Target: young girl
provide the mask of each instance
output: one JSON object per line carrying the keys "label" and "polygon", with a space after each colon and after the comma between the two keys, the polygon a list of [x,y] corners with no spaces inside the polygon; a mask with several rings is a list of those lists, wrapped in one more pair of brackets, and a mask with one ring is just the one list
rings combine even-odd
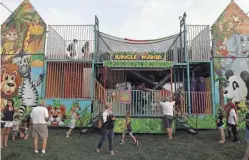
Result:
{"label": "young girl", "polygon": [[26,140],[27,140],[31,132],[30,117],[28,116],[24,118],[21,123],[20,128],[20,138]]}
{"label": "young girl", "polygon": [[124,131],[122,135],[122,139],[120,143],[121,144],[125,143],[124,142],[126,132],[127,133],[129,133],[129,134],[133,140],[136,145],[138,146],[138,142],[134,136],[133,136],[132,132],[131,121],[130,116],[130,112],[128,112],[126,113],[125,126]]}
{"label": "young girl", "polygon": [[224,126],[223,119],[224,117],[222,112],[220,109],[217,121],[217,127],[219,128],[220,136],[221,136],[221,140],[218,142],[221,143],[223,144],[225,141]]}
{"label": "young girl", "polygon": [[20,116],[19,115],[15,115],[14,118],[13,124],[12,137],[12,141],[15,141],[15,139],[18,135],[20,127]]}
{"label": "young girl", "polygon": [[70,112],[70,121],[68,125],[69,129],[66,133],[66,137],[70,137],[68,136],[72,134],[71,133],[75,126],[76,120],[77,119],[81,116],[77,115],[77,111],[81,109],[80,108],[79,106],[73,106]]}

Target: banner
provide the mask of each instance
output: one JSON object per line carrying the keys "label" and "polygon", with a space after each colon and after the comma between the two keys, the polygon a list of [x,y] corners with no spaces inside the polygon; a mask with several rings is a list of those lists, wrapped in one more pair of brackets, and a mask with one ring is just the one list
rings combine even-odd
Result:
{"label": "banner", "polygon": [[131,90],[120,90],[120,103],[123,104],[130,104],[131,102]]}

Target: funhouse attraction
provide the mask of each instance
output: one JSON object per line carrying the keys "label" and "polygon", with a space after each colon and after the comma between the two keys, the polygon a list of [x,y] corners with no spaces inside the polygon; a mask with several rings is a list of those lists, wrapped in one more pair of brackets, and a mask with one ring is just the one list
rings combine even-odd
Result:
{"label": "funhouse attraction", "polygon": [[[188,129],[191,133],[195,133],[197,129],[216,129],[216,122],[217,110],[225,104],[228,98],[240,106],[239,115],[242,119],[247,111],[246,106],[249,101],[249,17],[235,2],[231,2],[212,26],[206,25],[187,25],[187,12],[179,17],[179,33],[157,39],[143,40],[136,40],[125,38],[119,38],[99,31],[99,21],[96,15],[94,24],[78,25],[47,25],[39,15],[30,2],[25,0],[1,26],[1,105],[5,106],[8,99],[14,99],[16,108],[20,108],[22,116],[30,114],[32,108],[37,106],[40,100],[45,100],[49,115],[49,127],[67,127],[70,119],[69,115],[72,107],[78,107],[80,116],[75,125],[80,128],[82,132],[86,133],[89,129],[95,128],[106,103],[111,104],[113,112],[117,118],[115,128],[115,133],[122,133],[125,113],[131,112],[133,133],[164,133],[162,108],[158,105],[159,101],[172,96],[180,90],[183,98],[179,113],[175,114],[174,129]],[[239,126],[241,129],[245,125],[241,119]]]}

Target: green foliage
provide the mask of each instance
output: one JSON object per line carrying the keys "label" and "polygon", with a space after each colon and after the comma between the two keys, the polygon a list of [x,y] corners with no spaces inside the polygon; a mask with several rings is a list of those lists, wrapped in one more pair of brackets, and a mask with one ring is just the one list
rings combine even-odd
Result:
{"label": "green foliage", "polygon": [[[80,107],[83,109],[82,112],[78,113],[80,116],[81,117],[76,120],[76,127],[81,127],[86,125],[90,122],[91,114],[88,109],[85,110],[86,107],[89,107],[87,106],[83,107]],[[69,110],[66,113],[66,119],[64,121],[64,126],[68,126],[71,117],[70,116],[70,112],[73,106],[75,106],[79,105],[79,102],[75,101],[74,101],[71,106]]]}
{"label": "green foliage", "polygon": [[[135,133],[165,133],[164,128],[162,124],[163,124],[163,120],[159,118],[132,118],[131,120],[132,124],[132,128]],[[117,118],[115,122],[115,132],[122,133],[124,129],[125,125],[125,119],[123,118]]]}
{"label": "green foliage", "polygon": [[104,66],[109,67],[139,67],[137,68],[144,67],[152,67],[159,68],[157,67],[164,68],[169,68],[173,66],[173,63],[170,61],[104,61]]}
{"label": "green foliage", "polygon": [[[199,116],[197,119],[197,128],[206,129],[215,129],[216,127],[216,117],[212,115],[205,115],[205,116],[201,118]],[[188,121],[190,126],[194,128],[196,128],[196,118],[194,115],[193,117],[189,117],[189,119],[192,119]]]}
{"label": "green foliage", "polygon": [[53,108],[58,108],[62,105],[60,101],[58,100],[54,100],[53,103]]}
{"label": "green foliage", "polygon": [[90,110],[86,110],[80,114],[80,118],[76,121],[76,126],[80,127],[85,126],[90,122],[91,114],[89,111]]}
{"label": "green foliage", "polygon": [[220,82],[220,84],[223,85],[219,87],[226,87],[227,83],[228,82],[226,78],[222,76],[221,76],[217,78],[216,77],[215,82]]}

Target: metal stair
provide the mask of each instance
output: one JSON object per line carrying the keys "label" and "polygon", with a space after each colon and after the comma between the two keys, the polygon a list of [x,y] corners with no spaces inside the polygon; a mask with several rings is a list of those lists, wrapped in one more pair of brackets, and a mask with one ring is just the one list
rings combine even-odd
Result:
{"label": "metal stair", "polygon": [[81,130],[80,135],[84,135],[82,134],[87,133],[88,130],[89,132],[89,129],[96,128],[97,128],[97,124],[99,119],[101,118],[100,114],[96,116],[86,125],[81,127]]}
{"label": "metal stair", "polygon": [[85,121],[88,120],[89,120],[89,121],[85,126],[83,122],[83,126],[81,128],[80,135],[84,134],[85,133],[90,129],[95,128],[97,125],[96,124],[98,121],[100,117],[101,113],[97,115],[92,114],[96,111],[95,110],[99,109],[96,106],[94,110],[94,105],[100,106],[97,103],[96,105],[97,101],[92,101],[90,106],[89,106],[83,111],[82,112],[82,113],[90,108],[88,107],[91,107],[91,115],[88,115],[90,116],[86,118]]}
{"label": "metal stair", "polygon": [[[197,135],[198,134],[197,127],[197,123],[194,122],[190,119],[189,119],[187,115],[180,116],[177,114],[175,114],[175,120],[177,121],[181,128],[186,129],[193,135]],[[189,123],[190,120],[191,122],[191,123],[196,125],[196,126],[195,130]]]}

